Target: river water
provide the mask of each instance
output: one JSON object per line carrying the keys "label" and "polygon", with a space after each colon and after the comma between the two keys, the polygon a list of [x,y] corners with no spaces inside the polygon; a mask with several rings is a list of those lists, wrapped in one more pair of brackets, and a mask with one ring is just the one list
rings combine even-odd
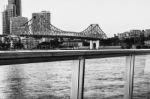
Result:
{"label": "river water", "polygon": [[[72,72],[73,66],[77,66],[79,61],[75,60],[73,61],[62,61],[56,62],[38,63],[15,65],[0,66],[0,99],[70,99],[71,88]],[[126,80],[127,68],[125,64],[126,62],[126,57],[117,57],[115,58],[92,59],[90,59],[86,60],[85,76],[84,95],[84,99],[123,99],[125,92],[125,84]],[[136,57],[135,68],[134,83],[133,92],[133,99],[150,99],[149,93],[150,91],[150,69],[148,65],[150,64],[150,56],[146,55],[148,56],[138,56]]]}

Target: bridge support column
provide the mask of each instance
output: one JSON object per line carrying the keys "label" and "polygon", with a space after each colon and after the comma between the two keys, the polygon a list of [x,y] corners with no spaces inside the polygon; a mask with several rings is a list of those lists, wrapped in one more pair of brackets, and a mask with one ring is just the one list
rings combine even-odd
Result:
{"label": "bridge support column", "polygon": [[93,49],[93,41],[90,40],[90,49]]}
{"label": "bridge support column", "polygon": [[100,45],[100,41],[98,39],[96,42],[96,49],[99,49]]}
{"label": "bridge support column", "polygon": [[99,40],[94,41],[90,40],[90,49],[99,49],[100,43],[99,45]]}

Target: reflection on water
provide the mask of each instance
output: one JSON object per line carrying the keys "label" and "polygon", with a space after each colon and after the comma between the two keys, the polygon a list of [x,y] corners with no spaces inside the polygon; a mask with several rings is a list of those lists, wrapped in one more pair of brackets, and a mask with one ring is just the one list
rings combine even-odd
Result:
{"label": "reflection on water", "polygon": [[13,67],[8,68],[7,74],[6,79],[7,77],[6,82],[8,85],[8,90],[6,90],[6,92],[8,95],[7,94],[7,99],[24,99],[25,97],[25,93],[23,89],[25,89],[25,82],[24,84],[25,78],[23,76],[24,72],[22,68],[18,66],[19,67],[13,66],[15,67],[11,66]]}
{"label": "reflection on water", "polygon": [[24,89],[26,85],[25,86],[24,80],[25,78],[23,76],[24,72],[23,69],[18,66],[19,67],[13,66],[8,66],[4,67],[0,67],[0,95],[1,99],[24,99],[24,92],[23,88]]}
{"label": "reflection on water", "polygon": [[[78,65],[78,61],[61,61],[59,62],[39,63],[29,64],[25,64],[9,66],[1,66],[0,69],[0,99],[70,99],[70,96],[72,67]],[[112,58],[96,59],[86,60],[85,81],[84,94],[84,98],[87,99],[123,99],[124,94],[125,76],[126,74],[125,57],[119,57],[117,58]],[[145,60],[145,56],[138,56],[140,57],[136,57],[136,63],[134,80],[134,99],[149,99],[150,85],[150,74],[149,69],[148,71],[149,66],[144,64],[149,64],[150,62],[146,61]],[[148,55],[146,59],[150,59]]]}
{"label": "reflection on water", "polygon": [[18,65],[8,66],[4,66],[0,67],[0,99],[69,99],[70,95],[71,75],[72,72],[71,71],[72,66],[77,64],[77,62],[75,61],[68,61],[64,62],[55,62],[47,63],[29,64]]}

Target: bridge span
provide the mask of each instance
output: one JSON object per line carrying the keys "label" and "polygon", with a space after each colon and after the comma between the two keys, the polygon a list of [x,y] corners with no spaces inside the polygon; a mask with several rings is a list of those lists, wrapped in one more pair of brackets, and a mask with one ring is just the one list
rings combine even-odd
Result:
{"label": "bridge span", "polygon": [[[26,23],[18,27],[20,32],[19,33],[15,33],[11,35],[15,35],[23,37],[30,37],[37,38],[35,37],[46,38],[50,38],[54,37],[63,38],[67,38],[80,39],[89,40],[90,42],[90,49],[94,49],[93,48],[95,45],[98,50],[99,46],[99,40],[104,39],[108,38],[107,37],[107,36],[99,26],[98,24],[92,24],[84,30],[80,32],[62,31],[64,30],[59,29],[45,20],[44,17],[41,17],[41,19],[35,18],[33,18]],[[47,23],[46,25],[40,20],[42,19]],[[0,35],[1,36],[8,36],[6,35]]]}

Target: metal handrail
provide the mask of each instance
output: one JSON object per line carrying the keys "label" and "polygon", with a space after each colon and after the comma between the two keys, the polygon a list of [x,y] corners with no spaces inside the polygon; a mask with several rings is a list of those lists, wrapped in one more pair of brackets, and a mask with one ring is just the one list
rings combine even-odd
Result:
{"label": "metal handrail", "polygon": [[58,61],[71,60],[75,60],[79,58],[77,57],[84,57],[85,59],[100,58],[115,57],[124,56],[128,56],[132,54],[137,55],[147,54],[150,53],[150,50],[148,49],[126,49],[122,50],[118,49],[113,49],[115,50],[31,50],[23,51],[25,50],[19,51],[0,51],[0,65],[6,65],[19,64],[30,63],[45,62]]}

